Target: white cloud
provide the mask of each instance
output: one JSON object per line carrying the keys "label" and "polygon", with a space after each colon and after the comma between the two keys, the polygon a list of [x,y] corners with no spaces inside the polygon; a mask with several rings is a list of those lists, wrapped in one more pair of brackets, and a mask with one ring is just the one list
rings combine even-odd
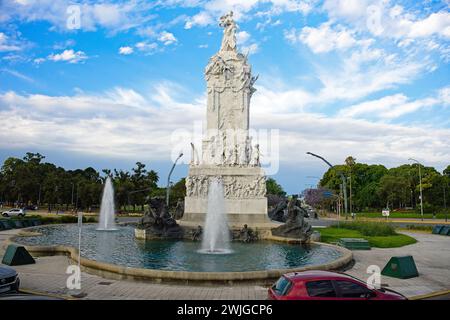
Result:
{"label": "white cloud", "polygon": [[216,20],[207,12],[203,11],[199,13],[187,19],[187,20],[184,27],[186,29],[190,29],[195,26],[199,26],[202,27],[216,23]]}
{"label": "white cloud", "polygon": [[161,42],[166,46],[177,42],[177,40],[173,34],[169,32],[165,31],[164,31],[159,34],[158,39]]}
{"label": "white cloud", "polygon": [[35,58],[33,61],[34,63],[38,65],[45,62],[47,60],[44,58]]}
{"label": "white cloud", "polygon": [[82,1],[77,4],[69,0],[52,1],[54,0],[29,0],[19,4],[14,0],[4,0],[2,3],[2,13],[0,13],[0,20],[5,22],[17,19],[23,22],[46,21],[52,24],[52,30],[67,31],[72,31],[67,29],[67,20],[69,16],[66,9],[71,5],[78,5],[80,9],[80,28],[85,31],[94,31],[98,28],[104,28],[114,33],[135,28],[146,23],[155,17],[151,10],[154,6],[154,4],[139,0],[127,2],[113,3],[106,1],[101,3],[95,4],[86,1]]}
{"label": "white cloud", "polygon": [[325,0],[323,6],[324,9],[328,12],[329,16],[333,19],[345,19],[348,21],[354,21],[359,19],[367,14],[367,8],[370,4],[372,2],[368,0]]}
{"label": "white cloud", "polygon": [[51,54],[46,58],[49,60],[57,62],[61,61],[68,62],[72,64],[82,62],[87,59],[88,59],[87,55],[82,51],[75,51],[72,49],[67,49],[62,52],[58,54]]}
{"label": "white cloud", "polygon": [[430,36],[434,34],[438,34],[447,38],[450,38],[450,12],[439,12],[430,14],[427,18],[412,23],[409,29],[408,36],[413,38],[420,37],[426,37]]}
{"label": "white cloud", "polygon": [[241,31],[236,33],[236,40],[238,44],[243,44],[247,42],[250,38],[250,34],[246,31]]}
{"label": "white cloud", "polygon": [[[173,131],[180,128],[191,128],[193,121],[202,118],[202,108],[196,100],[191,104],[176,101],[168,94],[174,90],[170,84],[163,83],[152,88],[150,96],[144,96],[131,89],[121,88],[115,88],[100,94],[79,94],[72,96],[52,96],[36,94],[28,95],[22,95],[11,91],[0,95],[0,126],[9,132],[0,132],[0,147],[10,149],[23,146],[49,148],[95,155],[106,157],[113,156],[131,158],[138,153],[150,159],[167,160],[170,152],[170,136]],[[23,131],[23,125],[27,126],[27,130]]]}
{"label": "white cloud", "polygon": [[[115,88],[99,94],[79,94],[72,96],[27,95],[11,92],[0,94],[0,138],[0,148],[31,148],[54,149],[91,155],[135,159],[136,155],[149,160],[168,160],[174,146],[170,136],[178,129],[192,130],[193,123],[204,119],[206,99],[201,97],[190,102],[181,101],[172,94],[183,89],[172,84],[163,82],[148,90],[152,95],[146,96],[128,88]],[[404,163],[408,157],[416,157],[420,160],[423,154],[427,155],[426,164],[440,167],[447,165],[450,157],[450,129],[440,129],[434,125],[416,124],[401,125],[351,118],[341,115],[331,117],[309,112],[301,108],[304,98],[310,98],[300,91],[275,91],[259,86],[252,101],[251,114],[251,126],[256,129],[279,129],[281,165],[296,166],[300,163],[315,166],[322,165],[307,158],[304,152],[311,151],[322,154],[335,163],[341,163],[349,153],[363,162],[384,164],[390,166]],[[408,100],[400,96],[392,99],[390,103],[398,105]],[[299,105],[297,113],[293,117],[292,109]]]}
{"label": "white cloud", "polygon": [[252,39],[251,38],[251,34],[246,31],[241,31],[236,33],[236,39],[237,43],[240,47],[241,51],[245,54],[252,54],[256,53],[259,49],[259,45]]}
{"label": "white cloud", "polygon": [[438,105],[445,105],[445,97],[431,97],[415,100],[411,100],[403,94],[396,94],[394,95],[388,96],[375,100],[368,101],[342,109],[340,110],[339,114],[343,117],[352,117],[356,118],[360,117],[365,118],[378,118],[386,120],[389,120],[397,118],[419,110],[423,108],[429,108]]}
{"label": "white cloud", "polygon": [[16,41],[12,41],[5,33],[1,32],[0,33],[0,52],[4,52],[19,51],[21,50],[21,48]]}
{"label": "white cloud", "polygon": [[134,50],[133,49],[132,47],[128,46],[124,46],[119,48],[119,54],[124,55],[128,55],[132,54]]}
{"label": "white cloud", "polygon": [[446,38],[450,38],[450,14],[446,9],[436,12],[431,12],[428,16],[422,17],[418,15],[417,11],[411,10],[409,11],[394,1],[374,0],[326,0],[323,5],[323,9],[327,12],[332,22],[340,21],[348,23],[358,31],[366,31],[370,32],[374,35],[381,37],[401,39],[408,38],[421,38],[436,35]]}
{"label": "white cloud", "polygon": [[251,55],[257,53],[259,50],[259,45],[256,43],[252,43],[247,45],[242,46],[241,51],[245,54]]}
{"label": "white cloud", "polygon": [[358,61],[358,55],[353,55],[340,61],[339,67],[335,70],[330,70],[326,68],[321,68],[318,72],[318,77],[323,85],[318,98],[324,102],[336,99],[347,100],[354,100],[363,98],[373,93],[379,92],[383,90],[396,88],[400,85],[410,83],[416,79],[427,68],[427,61],[422,62],[397,59],[391,62],[392,56],[384,54],[380,59],[369,62],[364,60],[370,57],[361,53]]}
{"label": "white cloud", "polygon": [[135,46],[138,50],[147,54],[153,54],[158,51],[158,44],[154,42],[142,41],[137,43],[136,42]]}
{"label": "white cloud", "polygon": [[315,53],[325,53],[336,49],[341,50],[350,48],[356,45],[357,41],[354,37],[351,31],[348,30],[341,26],[336,26],[336,30],[331,27],[327,22],[317,28],[311,27],[304,27],[296,38],[290,31],[285,35],[287,39],[294,42],[297,40],[305,44]]}

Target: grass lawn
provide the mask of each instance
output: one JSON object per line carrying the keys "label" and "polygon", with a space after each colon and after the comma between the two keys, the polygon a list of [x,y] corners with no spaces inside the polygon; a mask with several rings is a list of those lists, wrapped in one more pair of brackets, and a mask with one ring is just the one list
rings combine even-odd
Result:
{"label": "grass lawn", "polygon": [[321,234],[321,241],[327,243],[333,243],[337,242],[341,238],[362,238],[367,239],[372,247],[385,248],[401,247],[407,245],[412,244],[417,242],[417,240],[409,236],[401,234],[390,235],[386,236],[367,236],[363,235],[360,231],[342,228],[332,227],[317,229]]}

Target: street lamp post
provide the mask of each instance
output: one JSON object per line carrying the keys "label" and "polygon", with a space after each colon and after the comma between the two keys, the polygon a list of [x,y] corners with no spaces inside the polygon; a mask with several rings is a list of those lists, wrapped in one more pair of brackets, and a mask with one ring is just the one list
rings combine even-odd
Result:
{"label": "street lamp post", "polygon": [[71,203],[72,209],[73,211],[74,201],[74,184],[73,182],[71,183],[72,187],[71,198]]}
{"label": "street lamp post", "polygon": [[39,183],[38,199],[38,205],[37,203],[38,207],[40,206],[41,198],[41,183]]}
{"label": "street lamp post", "polygon": [[446,223],[448,219],[448,213],[446,203],[446,185],[444,184],[443,188],[444,204],[445,218]]}
{"label": "street lamp post", "polygon": [[[339,172],[340,175],[342,180],[342,185],[344,200],[344,206],[345,218],[347,221],[348,217],[347,200],[346,179],[342,172]],[[330,166],[330,168],[331,168],[335,167],[329,162],[321,156],[318,155],[310,152],[308,152],[306,153],[310,155],[316,157],[320,159]]]}
{"label": "street lamp post", "polygon": [[183,155],[183,153],[181,152],[175,161],[169,173],[167,180],[166,197],[166,205],[169,206],[169,202],[170,186],[170,178],[173,171],[175,167],[177,162]]}
{"label": "street lamp post", "polygon": [[407,159],[411,161],[412,161],[418,164],[419,170],[419,185],[420,193],[421,211],[421,219],[423,222],[423,195],[422,190],[421,173],[421,164],[416,160],[412,158]]}

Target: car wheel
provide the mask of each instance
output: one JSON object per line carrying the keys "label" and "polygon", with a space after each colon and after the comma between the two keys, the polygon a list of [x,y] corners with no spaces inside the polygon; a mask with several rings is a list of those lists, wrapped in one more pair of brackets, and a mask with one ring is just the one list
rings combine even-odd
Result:
{"label": "car wheel", "polygon": [[24,214],[20,213],[19,215],[18,213],[18,217],[24,217]]}
{"label": "car wheel", "polygon": [[8,214],[7,213],[3,213],[2,216],[4,217],[8,217]]}

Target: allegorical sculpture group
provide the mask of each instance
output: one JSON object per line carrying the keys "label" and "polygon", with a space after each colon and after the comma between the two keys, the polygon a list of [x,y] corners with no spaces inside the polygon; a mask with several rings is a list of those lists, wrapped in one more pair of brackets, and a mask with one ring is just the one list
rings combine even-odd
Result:
{"label": "allegorical sculpture group", "polygon": [[261,154],[259,144],[252,145],[252,137],[248,137],[247,132],[239,132],[239,130],[232,130],[218,131],[214,134],[209,133],[209,140],[205,150],[203,150],[201,162],[197,150],[192,142],[191,145],[191,166],[199,165],[200,162],[220,166],[227,166],[240,167],[251,166],[256,167],[261,165],[260,158]]}
{"label": "allegorical sculpture group", "polygon": [[276,208],[277,212],[272,213],[275,215],[283,211],[285,215],[285,224],[271,230],[272,234],[276,236],[292,238],[298,239],[302,242],[308,242],[313,232],[311,225],[305,221],[305,216],[308,216],[306,211],[301,205],[301,201],[296,197],[292,197],[291,199],[280,202]]}

